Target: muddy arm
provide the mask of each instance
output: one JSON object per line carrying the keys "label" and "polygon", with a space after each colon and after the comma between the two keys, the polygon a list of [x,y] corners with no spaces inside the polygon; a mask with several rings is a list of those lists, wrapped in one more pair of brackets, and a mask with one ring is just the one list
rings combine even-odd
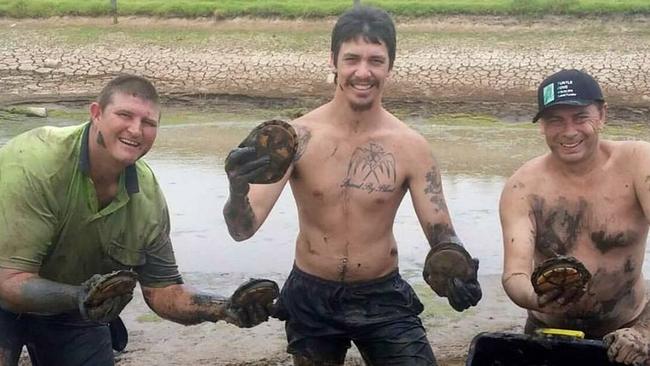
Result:
{"label": "muddy arm", "polygon": [[82,286],[73,286],[52,281],[41,278],[36,274],[12,269],[0,268],[0,306],[5,310],[15,313],[35,312],[38,313],[59,313],[78,309],[79,299],[82,290]]}
{"label": "muddy arm", "polygon": [[454,230],[445,200],[439,166],[432,154],[429,146],[424,137],[408,144],[412,146],[413,157],[410,159],[412,166],[409,167],[408,184],[410,193],[417,217],[428,241],[432,247],[440,243],[454,243],[462,245]]}
{"label": "muddy arm", "polygon": [[531,282],[531,277],[534,257],[535,233],[536,229],[529,217],[529,209],[524,190],[515,177],[507,181],[500,200],[500,215],[504,247],[504,267],[502,277],[502,283],[505,291],[512,301],[521,307],[532,310],[539,310],[538,301]]}
{"label": "muddy arm", "polygon": [[182,324],[188,325],[201,323],[207,321],[214,322],[226,319],[226,308],[227,298],[200,292],[187,285],[172,285],[158,288],[142,286],[142,290],[144,298],[149,307],[157,314],[165,319]]}
{"label": "muddy arm", "polygon": [[260,227],[266,219],[277,200],[290,177],[294,166],[291,166],[280,181],[272,184],[250,184],[248,192],[243,195],[231,189],[229,197],[223,209],[223,215],[231,237],[237,241],[242,241],[251,237]]}
{"label": "muddy arm", "polygon": [[636,142],[633,147],[632,154],[632,161],[635,162],[636,166],[634,170],[635,174],[634,179],[634,188],[641,206],[645,215],[646,220],[650,225],[650,143],[644,142]]}

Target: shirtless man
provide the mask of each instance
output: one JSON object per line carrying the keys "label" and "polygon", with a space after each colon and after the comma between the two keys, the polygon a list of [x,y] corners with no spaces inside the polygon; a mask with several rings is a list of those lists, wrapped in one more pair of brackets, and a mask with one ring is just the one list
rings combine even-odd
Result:
{"label": "shirtless man", "polygon": [[[453,245],[462,248],[453,228],[443,195],[439,168],[425,139],[382,107],[382,95],[395,58],[395,29],[389,15],[381,10],[368,7],[356,7],[340,17],[332,32],[330,65],[335,74],[336,91],[332,100],[291,123],[298,132],[300,144],[296,158],[282,180],[272,185],[248,184],[269,162],[265,157],[256,160],[253,147],[234,149],[227,159],[230,196],[224,208],[224,215],[231,234],[237,240],[244,240],[252,236],[264,222],[286,183],[290,182],[299,213],[299,232],[296,240],[295,265],[280,294],[278,317],[287,321],[288,352],[293,354],[295,365],[342,365],[350,342],[354,341],[368,365],[434,365],[435,359],[418,314],[424,309],[413,290],[398,274],[398,249],[392,228],[397,209],[405,194],[410,193],[417,216],[433,251],[440,245]],[[461,311],[476,304],[481,297],[480,286],[476,280],[477,260],[467,264],[474,279],[448,278],[449,301],[456,310]]]}
{"label": "shirtless man", "polygon": [[[530,333],[540,326],[583,330],[589,338],[604,338],[611,360],[628,364],[647,364],[650,317],[642,269],[650,216],[650,144],[639,141],[622,142],[602,140],[599,135],[606,121],[607,107],[598,84],[589,74],[575,70],[563,70],[545,79],[538,89],[539,112],[532,121],[540,120],[540,129],[551,151],[526,163],[508,180],[501,197],[500,210],[505,251],[503,285],[509,297],[518,305],[529,310],[525,331]],[[583,296],[577,297],[568,292],[535,294],[530,277],[534,267],[546,259],[560,255],[573,256],[584,264],[592,276]]]}

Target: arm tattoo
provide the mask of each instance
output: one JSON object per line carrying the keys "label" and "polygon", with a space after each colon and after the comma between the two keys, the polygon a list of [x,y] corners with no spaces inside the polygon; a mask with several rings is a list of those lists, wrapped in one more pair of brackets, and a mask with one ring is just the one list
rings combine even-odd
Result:
{"label": "arm tattoo", "polygon": [[353,153],[349,163],[347,173],[340,187],[350,187],[362,190],[369,193],[378,192],[394,192],[396,188],[396,162],[393,154],[384,150],[383,146],[371,141],[367,146],[357,148]]}
{"label": "arm tattoo", "polygon": [[427,182],[427,186],[425,188],[424,193],[428,195],[430,200],[435,206],[435,211],[437,212],[442,211],[446,212],[447,208],[442,190],[441,176],[438,168],[434,165],[426,174],[425,178]]}
{"label": "arm tattoo", "polygon": [[309,142],[311,138],[311,131],[307,127],[301,126],[296,126],[296,130],[298,135],[298,148],[293,160],[294,163],[298,161],[302,156],[306,150]]}

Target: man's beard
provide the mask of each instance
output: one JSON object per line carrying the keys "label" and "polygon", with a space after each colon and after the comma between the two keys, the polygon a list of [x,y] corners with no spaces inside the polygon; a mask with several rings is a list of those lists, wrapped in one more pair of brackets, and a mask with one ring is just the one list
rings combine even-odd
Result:
{"label": "man's beard", "polygon": [[368,101],[370,102],[358,103],[350,102],[350,107],[353,111],[358,112],[363,112],[368,110],[372,108],[373,104],[373,101]]}

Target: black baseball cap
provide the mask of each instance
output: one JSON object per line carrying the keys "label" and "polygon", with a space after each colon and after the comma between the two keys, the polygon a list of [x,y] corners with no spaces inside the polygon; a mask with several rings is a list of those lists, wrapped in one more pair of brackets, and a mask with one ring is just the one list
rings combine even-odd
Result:
{"label": "black baseball cap", "polygon": [[562,70],[546,78],[540,85],[538,89],[538,112],[532,121],[536,123],[544,111],[553,106],[558,105],[565,105],[586,106],[598,101],[604,101],[601,89],[597,81],[590,75],[580,70],[573,69],[569,70]]}

